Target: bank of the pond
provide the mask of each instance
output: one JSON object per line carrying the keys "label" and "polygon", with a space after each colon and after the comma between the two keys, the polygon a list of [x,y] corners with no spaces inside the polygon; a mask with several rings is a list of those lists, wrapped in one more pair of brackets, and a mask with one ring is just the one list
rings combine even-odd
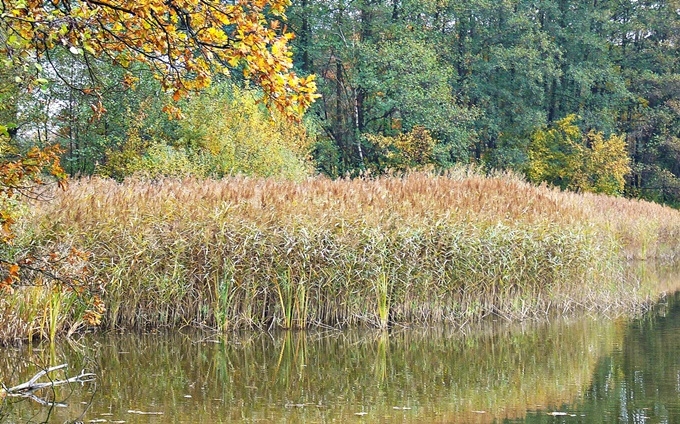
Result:
{"label": "bank of the pond", "polygon": [[[332,181],[318,177],[300,183],[259,179],[130,181],[120,184],[110,180],[86,179],[72,182],[67,191],[56,193],[52,201],[35,206],[23,224],[17,245],[34,252],[67,252],[74,247],[89,253],[90,280],[100,283],[107,311],[102,326],[122,328],[198,325],[225,329],[247,327],[381,326],[391,323],[467,322],[493,315],[513,320],[541,316],[557,311],[634,309],[660,291],[625,276],[627,259],[674,258],[680,253],[680,212],[656,204],[588,194],[567,193],[531,185],[512,175],[482,176],[466,170],[444,176],[415,174],[402,178],[391,177]],[[68,331],[78,324],[84,307],[73,307],[72,294],[32,286],[1,297],[3,339],[23,334]]]}

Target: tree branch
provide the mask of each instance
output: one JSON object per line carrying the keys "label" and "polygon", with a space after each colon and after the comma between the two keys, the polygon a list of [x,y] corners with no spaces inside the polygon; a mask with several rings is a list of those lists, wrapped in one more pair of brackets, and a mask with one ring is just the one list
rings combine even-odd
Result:
{"label": "tree branch", "polygon": [[[62,364],[42,370],[36,374],[28,381],[10,388],[4,388],[0,390],[0,394],[4,394],[5,396],[20,397],[26,397],[35,398],[34,392],[43,388],[52,387],[73,383],[83,383],[93,381],[96,379],[96,375],[92,373],[85,373],[83,369],[79,375],[61,380],[52,380],[48,382],[38,382],[39,379],[51,372],[66,368],[69,364]],[[60,406],[59,404],[55,404],[55,406]]]}

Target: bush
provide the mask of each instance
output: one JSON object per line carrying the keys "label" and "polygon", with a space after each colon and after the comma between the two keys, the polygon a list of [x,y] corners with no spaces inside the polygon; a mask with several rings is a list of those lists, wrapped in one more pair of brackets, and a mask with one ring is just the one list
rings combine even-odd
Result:
{"label": "bush", "polygon": [[178,123],[177,138],[172,140],[154,133],[147,125],[146,115],[143,109],[149,105],[142,102],[141,110],[135,113],[126,139],[119,148],[107,151],[105,164],[99,168],[99,174],[120,179],[133,175],[141,175],[150,177],[169,176],[179,176],[220,177],[237,174],[294,179],[301,179],[310,174],[312,169],[308,156],[314,141],[303,123],[289,121],[279,113],[268,111],[260,101],[255,90],[238,88],[232,85],[221,85],[213,88],[187,101],[182,108],[183,118]]}
{"label": "bush", "polygon": [[396,136],[373,135],[369,134],[365,135],[366,139],[373,144],[378,157],[375,162],[376,171],[383,172],[389,170],[403,172],[411,170],[422,170],[434,165],[435,159],[434,150],[437,143],[428,130],[421,126],[415,126],[410,132],[400,134]]}
{"label": "bush", "polygon": [[180,123],[183,133],[183,138],[179,143],[197,154],[194,159],[212,176],[221,177],[228,175],[241,174],[252,176],[272,176],[297,179],[307,176],[311,170],[311,164],[308,159],[313,141],[303,124],[289,121],[277,113],[270,114],[258,99],[255,90],[242,89],[235,86],[221,86],[213,89],[191,100],[183,109],[186,116]]}
{"label": "bush", "polygon": [[623,192],[626,176],[631,170],[624,137],[614,135],[606,140],[602,132],[590,131],[585,135],[575,123],[576,115],[570,115],[556,123],[553,128],[536,130],[532,135],[529,153],[529,164],[526,172],[529,179],[534,182],[547,182],[564,189],[619,195]]}

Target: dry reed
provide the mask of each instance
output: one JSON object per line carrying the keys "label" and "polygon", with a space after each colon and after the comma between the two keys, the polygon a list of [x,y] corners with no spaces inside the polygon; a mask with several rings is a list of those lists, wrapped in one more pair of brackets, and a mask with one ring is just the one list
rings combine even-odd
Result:
{"label": "dry reed", "polygon": [[[614,307],[635,308],[648,299],[655,291],[625,277],[624,260],[637,258],[674,260],[680,252],[680,212],[659,205],[597,195],[569,193],[532,185],[513,175],[483,176],[465,168],[446,175],[413,174],[400,178],[337,180],[314,178],[301,182],[240,178],[220,180],[129,180],[122,184],[97,178],[74,181],[50,203],[37,205],[24,223],[22,240],[32,240],[31,249],[47,251],[77,248],[90,252],[92,272],[105,286],[106,327],[141,328],[164,326],[203,325],[219,329],[363,325],[384,326],[393,323],[465,322],[493,315],[513,320],[575,310],[604,310]],[[63,322],[64,329],[78,321],[76,316]]]}

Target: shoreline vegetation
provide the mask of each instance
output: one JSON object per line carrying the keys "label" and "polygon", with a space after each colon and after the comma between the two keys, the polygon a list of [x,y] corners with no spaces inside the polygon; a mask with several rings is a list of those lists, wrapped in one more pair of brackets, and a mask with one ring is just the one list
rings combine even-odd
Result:
{"label": "shoreline vegetation", "polygon": [[[633,260],[675,261],[680,254],[680,212],[657,204],[593,194],[564,192],[544,186],[537,187],[512,174],[483,175],[463,167],[443,175],[415,173],[406,176],[331,180],[319,177],[297,182],[253,178],[128,180],[122,183],[100,178],[73,180],[65,192],[55,191],[52,201],[34,204],[20,224],[13,251],[17,257],[48,252],[87,251],[88,278],[100,288],[106,311],[100,328],[128,330],[193,326],[219,330],[408,325],[447,323],[462,325],[491,316],[513,321],[580,312],[636,311],[658,298],[664,288],[644,284],[643,278],[630,276],[628,263]],[[82,329],[85,309],[70,290],[55,289],[49,281],[40,281],[0,296],[0,342],[7,342],[69,334]]]}

